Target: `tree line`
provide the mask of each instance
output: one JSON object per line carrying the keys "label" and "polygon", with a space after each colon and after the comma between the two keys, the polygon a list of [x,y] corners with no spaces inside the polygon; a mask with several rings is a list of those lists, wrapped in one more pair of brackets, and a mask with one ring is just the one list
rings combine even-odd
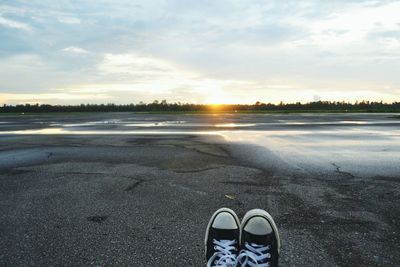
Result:
{"label": "tree line", "polygon": [[169,103],[165,100],[160,101],[156,100],[151,103],[145,103],[141,102],[137,104],[91,104],[69,105],[30,104],[6,105],[0,106],[0,113],[35,113],[58,112],[207,112],[211,111],[234,112],[258,112],[311,112],[315,111],[328,112],[400,112],[400,102],[389,103],[364,101],[352,103],[348,102],[323,101],[304,103],[284,103],[282,102],[278,104],[258,102],[254,104],[227,104],[217,105],[203,104],[177,103]]}

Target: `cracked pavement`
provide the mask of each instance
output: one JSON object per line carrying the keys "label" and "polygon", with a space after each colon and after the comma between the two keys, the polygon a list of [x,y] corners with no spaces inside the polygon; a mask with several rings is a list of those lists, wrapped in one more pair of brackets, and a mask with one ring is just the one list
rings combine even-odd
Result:
{"label": "cracked pavement", "polygon": [[[321,126],[320,121],[350,121],[345,115],[335,115],[331,117],[290,115],[221,115],[217,117],[209,115],[169,115],[87,114],[74,117],[62,116],[0,117],[2,131],[46,128],[55,123],[121,120],[117,123],[97,124],[72,128],[77,131],[113,129],[120,130],[123,121],[187,121],[189,134],[63,134],[0,134],[0,266],[204,266],[203,241],[205,228],[212,213],[222,206],[233,208],[241,218],[248,209],[263,208],[272,214],[279,228],[282,241],[281,266],[397,266],[399,262],[400,216],[399,137],[395,123],[384,115],[370,117],[361,115],[350,117],[355,121],[370,122],[379,121],[376,126],[345,123],[340,126]],[[197,128],[216,130],[205,124],[224,123],[255,123],[255,128],[224,129],[214,135],[196,134]],[[297,120],[306,124],[274,125],[279,120]],[[175,130],[179,127],[171,123],[166,129]],[[379,136],[376,132],[384,130],[386,135]],[[367,139],[366,143],[359,143],[362,136]],[[154,126],[154,131],[162,131],[159,126]],[[261,125],[269,121],[272,125]]]}

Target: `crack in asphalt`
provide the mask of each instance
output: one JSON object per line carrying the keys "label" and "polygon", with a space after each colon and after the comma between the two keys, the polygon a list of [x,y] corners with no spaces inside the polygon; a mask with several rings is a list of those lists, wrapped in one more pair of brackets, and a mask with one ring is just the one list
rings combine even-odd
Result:
{"label": "crack in asphalt", "polygon": [[99,223],[103,223],[106,219],[107,220],[110,215],[94,215],[96,216],[91,216],[87,217],[87,220],[93,222]]}
{"label": "crack in asphalt", "polygon": [[342,168],[335,163],[332,163],[332,165],[336,168],[336,172],[342,174],[350,176],[352,178],[356,178],[356,176],[349,172],[341,171],[340,169]]}
{"label": "crack in asphalt", "polygon": [[200,169],[184,170],[172,170],[176,173],[183,173],[181,174],[190,173],[197,173],[206,171],[211,170],[220,169],[218,168],[222,168],[225,166],[220,166],[216,167],[212,167]]}
{"label": "crack in asphalt", "polygon": [[135,180],[137,180],[137,181],[127,187],[126,187],[124,191],[131,191],[140,185],[147,180],[141,179],[137,179],[135,177]]}

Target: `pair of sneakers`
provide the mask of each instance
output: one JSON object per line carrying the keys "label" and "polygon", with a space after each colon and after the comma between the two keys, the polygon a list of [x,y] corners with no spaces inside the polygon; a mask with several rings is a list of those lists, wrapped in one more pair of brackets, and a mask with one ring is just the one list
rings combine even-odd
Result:
{"label": "pair of sneakers", "polygon": [[275,223],[270,214],[263,210],[259,209],[254,209],[247,212],[240,224],[237,214],[232,210],[227,208],[221,208],[214,213],[210,220],[206,231],[205,242],[205,250],[207,263],[207,267],[214,267],[218,266],[231,267],[241,266],[260,267],[278,266],[278,258],[280,250],[280,241],[278,231]]}

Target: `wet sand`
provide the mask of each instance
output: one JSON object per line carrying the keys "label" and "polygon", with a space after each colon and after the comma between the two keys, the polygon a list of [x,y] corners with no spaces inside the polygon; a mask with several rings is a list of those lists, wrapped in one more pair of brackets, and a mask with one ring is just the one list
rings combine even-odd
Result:
{"label": "wet sand", "polygon": [[276,114],[160,115],[117,113],[67,115],[24,115],[0,116],[0,266],[46,266],[51,265],[74,266],[116,266],[127,265],[150,266],[204,266],[203,246],[204,230],[213,211],[222,206],[233,208],[241,217],[250,208],[263,208],[270,212],[275,219],[280,231],[282,242],[281,266],[295,266],[305,264],[309,266],[397,266],[400,261],[399,243],[400,235],[400,120],[391,114]]}

